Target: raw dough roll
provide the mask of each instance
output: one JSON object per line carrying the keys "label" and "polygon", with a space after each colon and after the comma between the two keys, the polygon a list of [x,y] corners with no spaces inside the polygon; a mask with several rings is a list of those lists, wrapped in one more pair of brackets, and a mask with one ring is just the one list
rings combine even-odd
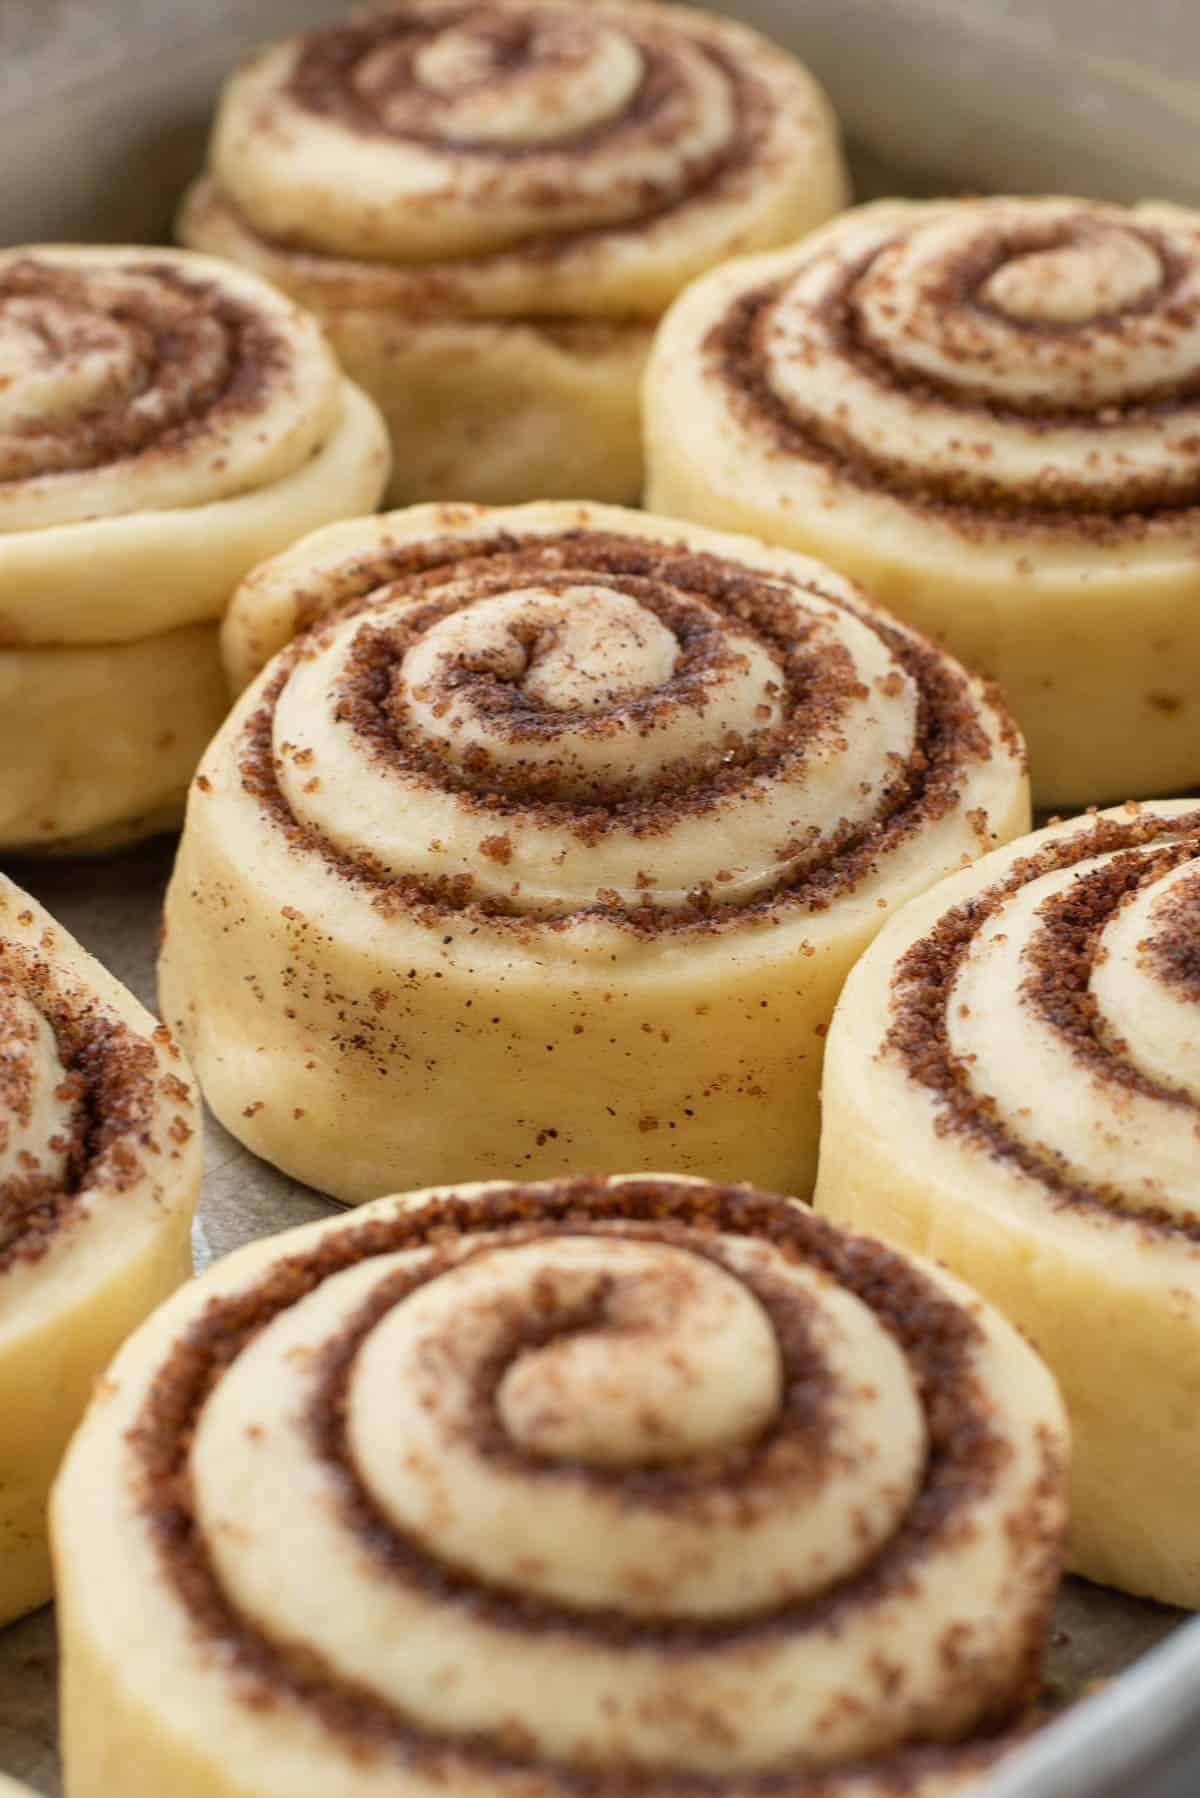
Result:
{"label": "raw dough roll", "polygon": [[69,1798],[440,1798],[734,1798],[929,1798],[963,1789],[1002,1750],[1038,1689],[1043,1632],[1060,1570],[1067,1487],[1065,1419],[1051,1377],[1016,1332],[947,1275],[833,1231],[803,1208],[755,1191],[649,1176],[415,1193],[245,1248],[165,1306],[119,1357],[71,1452],[53,1507],[64,1664],[64,1742]]}
{"label": "raw dough roll", "polygon": [[163,250],[38,246],[0,253],[0,848],[89,848],[175,823],[200,752],[228,707],[217,647],[217,622],[236,584],[258,562],[318,525],[374,507],[386,482],[388,450],[374,404],[342,378],[315,322],[256,278],[205,258]]}
{"label": "raw dough roll", "polygon": [[0,1626],[47,1600],[51,1590],[44,1510],[51,1481],[98,1376],[120,1342],[190,1272],[189,1227],[200,1183],[200,1103],[186,1065],[167,1032],[26,894],[0,875]]}
{"label": "raw dough roll", "polygon": [[667,319],[646,389],[651,504],[658,510],[802,549],[864,583],[879,601],[1001,685],[1029,744],[1036,802],[1067,806],[1190,787],[1200,776],[1200,215],[1162,204],[1125,209],[1063,198],[917,203],[888,202],[853,211],[798,248],[727,268],[694,287]]}
{"label": "raw dough roll", "polygon": [[307,621],[311,626],[257,677],[202,762],[168,899],[159,992],[215,1110],[234,1135],[293,1175],[349,1201],[443,1179],[619,1170],[652,1152],[662,1166],[809,1193],[814,1172],[821,1041],[845,973],[896,903],[1029,825],[1022,752],[1003,711],[951,662],[808,559],[615,509],[549,504],[506,510],[428,507],[327,529],[261,569],[239,591],[225,629],[231,669],[243,679]]}
{"label": "raw dough roll", "polygon": [[654,323],[690,279],[732,254],[787,242],[836,213],[847,193],[835,125],[824,95],[801,65],[748,28],[683,7],[608,0],[404,0],[363,17],[267,48],[230,80],[213,133],[210,175],[194,188],[179,220],[182,240],[256,269],[320,315],[348,372],[378,398],[393,433],[393,503],[452,498],[493,503],[565,496],[629,502],[641,497],[639,385]]}
{"label": "raw dough roll", "polygon": [[1073,1561],[1093,1579],[1173,1603],[1200,1607],[1200,1535],[1194,1499],[1200,1477],[1200,979],[1200,810],[1190,801],[1123,808],[1047,829],[1000,851],[913,902],[889,926],[850,977],[829,1035],[818,1207],[839,1221],[935,1257],[983,1292],[1023,1329],[1058,1375],[1072,1417],[1074,1436]]}

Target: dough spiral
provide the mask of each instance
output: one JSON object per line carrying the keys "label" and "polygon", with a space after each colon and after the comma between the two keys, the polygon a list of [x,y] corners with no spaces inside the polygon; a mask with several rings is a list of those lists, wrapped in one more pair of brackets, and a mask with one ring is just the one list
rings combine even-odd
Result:
{"label": "dough spiral", "polygon": [[347,371],[378,398],[394,435],[393,502],[454,498],[499,502],[561,496],[630,501],[641,497],[639,382],[654,322],[689,279],[734,253],[787,241],[833,214],[844,201],[846,179],[826,99],[801,65],[745,27],[683,7],[613,0],[403,0],[350,21],[265,49],[230,79],[213,132],[210,174],[192,191],[179,221],[183,241],[256,268],[322,316]]}
{"label": "dough spiral", "polygon": [[374,406],[341,377],[315,323],[253,276],[179,251],[35,246],[0,256],[0,847],[88,846],[162,827],[175,819],[200,752],[228,706],[217,651],[216,624],[235,585],[255,564],[318,525],[377,504],[386,476],[387,447]]}
{"label": "dough spiral", "polygon": [[1122,808],[1047,829],[997,852],[918,899],[894,919],[849,979],[828,1038],[818,1207],[833,1217],[936,1257],[978,1288],[1021,1326],[1056,1371],[1072,1414],[1075,1442],[1073,1557],[1081,1572],[1179,1605],[1200,1606],[1200,1540],[1192,1504],[1200,1457],[1194,1398],[1198,1332],[1195,1290],[1200,1261],[1198,939],[1200,916],[1200,812],[1192,801]]}
{"label": "dough spiral", "polygon": [[728,267],[690,291],[665,324],[648,380],[649,500],[656,509],[804,549],[864,583],[887,606],[1001,684],[1029,743],[1037,801],[1068,805],[1190,786],[1200,773],[1194,705],[1200,686],[1200,628],[1193,625],[1200,580],[1200,215],[1162,204],[1121,208],[1062,198],[874,204],[847,214],[798,248]]}
{"label": "dough spiral", "polygon": [[99,1373],[125,1335],[190,1272],[189,1227],[200,1184],[199,1100],[186,1065],[165,1029],[12,882],[0,876],[0,1625],[45,1602],[51,1591],[44,1511],[50,1484]]}
{"label": "dough spiral", "polygon": [[416,1193],[243,1250],[165,1308],[119,1359],[73,1450],[54,1506],[65,1654],[65,1744],[72,1798],[99,1795],[106,1766],[129,1767],[128,1798],[187,1787],[197,1798],[502,1794],[864,1798],[957,1791],[995,1755],[1037,1690],[1043,1628],[1057,1582],[1065,1517],[1066,1434],[1054,1382],[1016,1333],[947,1276],[831,1230],[801,1208],[753,1190],[649,1176]]}
{"label": "dough spiral", "polygon": [[892,904],[1028,825],[1022,752],[1001,709],[949,661],[808,560],[615,509],[547,504],[509,510],[421,508],[320,532],[254,574],[231,607],[224,641],[239,680],[309,624],[258,677],[203,760],[167,905],[159,990],[219,1117],[256,1152],[343,1199],[373,1198],[402,1182],[621,1167],[651,1147],[666,1165],[807,1191],[813,1174],[821,1039],[844,974]]}

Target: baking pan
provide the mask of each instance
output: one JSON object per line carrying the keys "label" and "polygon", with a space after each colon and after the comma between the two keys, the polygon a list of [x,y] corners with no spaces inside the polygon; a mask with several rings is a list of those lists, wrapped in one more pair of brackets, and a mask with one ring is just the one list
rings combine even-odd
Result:
{"label": "baking pan", "polygon": [[[1118,0],[733,0],[725,6],[798,50],[827,84],[846,124],[860,194],[988,189],[1070,191],[1126,199],[1152,194],[1200,204],[1200,7],[1192,0],[1160,0],[1141,10]],[[244,50],[264,36],[338,14],[332,0],[0,0],[0,244],[59,238],[149,240],[165,236],[178,192],[200,161],[212,101],[221,77]],[[1049,1694],[1064,1714],[978,1788],[986,1798],[1200,1798],[1200,1623],[1186,1624],[1182,1614],[1071,1580],[1065,1586],[1049,1642]],[[7,869],[143,998],[153,1004],[153,946],[173,845],[163,841],[101,861],[10,862]],[[209,1120],[204,1195],[194,1241],[199,1265],[258,1235],[327,1215],[337,1207],[258,1162]],[[61,1792],[55,1740],[53,1618],[46,1611],[0,1633],[0,1766],[49,1795]]]}

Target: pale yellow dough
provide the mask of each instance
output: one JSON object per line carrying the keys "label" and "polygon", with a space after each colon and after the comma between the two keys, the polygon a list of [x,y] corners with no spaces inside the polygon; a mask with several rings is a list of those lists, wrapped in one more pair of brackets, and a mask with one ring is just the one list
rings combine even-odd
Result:
{"label": "pale yellow dough", "polygon": [[[848,980],[828,1037],[817,1208],[837,1221],[936,1258],[977,1288],[1017,1323],[1057,1373],[1074,1432],[1073,1561],[1088,1577],[1168,1602],[1200,1607],[1200,1535],[1194,1499],[1200,1477],[1200,1196],[1196,1149],[1200,1092],[1200,1010],[1194,959],[1200,923],[1200,811],[1193,802],[1155,802],[1061,824],[1010,845],[912,902],[884,931]],[[954,1099],[929,1079],[933,1066],[953,1069]],[[918,1018],[911,1057],[906,1020]]]}
{"label": "pale yellow dough", "polygon": [[71,850],[102,847],[176,824],[198,756],[228,709],[228,688],[218,649],[218,626],[209,623],[191,625],[125,643],[47,648],[0,648],[0,838],[14,845]]}
{"label": "pale yellow dough", "polygon": [[1066,1421],[1052,1379],[1016,1331],[945,1273],[833,1232],[805,1209],[762,1193],[652,1175],[410,1194],[240,1250],[162,1308],[118,1357],[74,1444],[53,1502],[69,1798],[265,1798],[495,1798],[518,1792],[566,1798],[583,1770],[653,1798],[695,1781],[732,1798],[766,1778],[782,1798],[936,1798],[965,1790],[1009,1744],[1039,1686],[1041,1645],[1060,1570],[1068,1485]]}
{"label": "pale yellow dough", "polygon": [[495,502],[574,496],[632,503],[642,492],[639,385],[655,321],[689,280],[730,255],[790,241],[837,212],[848,192],[834,121],[824,94],[798,62],[746,27],[684,7],[623,0],[491,0],[468,14],[445,0],[404,0],[386,12],[266,48],[230,79],[214,128],[210,173],[190,193],[178,223],[182,241],[262,273],[320,316],[348,373],[376,397],[388,421],[394,445],[393,503],[450,498]]}
{"label": "pale yellow dough", "polygon": [[44,1506],[64,1448],[108,1359],[126,1336],[190,1272],[189,1231],[200,1182],[200,1103],[186,1064],[167,1032],[29,897],[0,876],[0,1625],[43,1603],[51,1594]]}
{"label": "pale yellow dough", "polygon": [[31,1788],[27,1786],[0,1774],[0,1798],[37,1798]]}
{"label": "pale yellow dough", "polygon": [[614,508],[544,504],[521,508],[426,507],[329,528],[254,573],[233,602],[224,634],[230,672],[241,685],[306,622],[315,625],[255,678],[202,761],[166,906],[159,993],[218,1115],[235,1136],[292,1174],[347,1201],[369,1199],[405,1182],[626,1167],[652,1150],[660,1165],[808,1193],[814,1173],[822,1038],[844,975],[896,903],[1029,825],[1022,754],[1002,712],[947,659],[904,632],[846,584],[806,559]]}
{"label": "pale yellow dough", "polygon": [[1001,685],[1029,744],[1036,802],[1068,806],[1187,788],[1200,777],[1200,342],[1200,215],[1160,203],[1127,210],[1069,198],[882,204],[852,210],[796,248],[734,263],[696,284],[670,312],[655,346],[645,386],[649,504],[657,510],[804,550],[863,582],[879,601]]}
{"label": "pale yellow dough", "polygon": [[227,709],[217,652],[216,627],[234,586],[255,564],[318,525],[374,507],[386,482],[389,447],[374,404],[341,376],[315,322],[252,275],[183,252],[34,246],[0,254],[0,808],[0,848],[92,848],[174,823],[197,758]]}

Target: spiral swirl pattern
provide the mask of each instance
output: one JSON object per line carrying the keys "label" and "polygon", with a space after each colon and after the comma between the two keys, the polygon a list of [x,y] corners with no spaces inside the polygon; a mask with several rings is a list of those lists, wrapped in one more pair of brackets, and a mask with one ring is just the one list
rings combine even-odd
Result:
{"label": "spiral swirl pattern", "polygon": [[[1195,1334],[1191,1306],[1163,1302],[1194,1284],[1200,1235],[1195,1148],[1200,1115],[1195,927],[1200,896],[1200,814],[1189,801],[1120,810],[1046,832],[995,855],[907,909],[875,947],[862,974],[853,976],[831,1033],[827,1088],[829,1138],[817,1201],[836,1216],[885,1229],[892,1238],[930,1248],[1017,1317],[1059,1371],[1077,1419],[1076,1554],[1086,1572],[1186,1604],[1200,1591],[1200,1556],[1183,1489],[1195,1449],[1168,1372],[1168,1355]],[[853,1109],[876,1120],[858,1174],[834,1135],[855,1125],[846,1108],[853,1083]],[[1154,1388],[1134,1421],[1102,1403],[1119,1371],[1125,1386]],[[886,1198],[882,1187],[880,1124],[888,1128]],[[1102,1314],[1106,1340],[1079,1354]],[[1133,1459],[1137,1467],[1113,1481],[1113,1463]],[[960,1217],[965,1196],[979,1220]]]}
{"label": "spiral swirl pattern", "polygon": [[[1032,200],[949,211],[896,233],[879,220],[876,245],[855,244],[855,256],[821,255],[768,298],[744,338],[746,353],[758,355],[762,390],[816,448],[910,499],[973,504],[996,511],[1108,516],[1193,506],[1200,492],[1200,461],[1191,445],[1200,412],[1200,223]],[[969,439],[973,426],[987,444],[981,451]]]}
{"label": "spiral swirl pattern", "polygon": [[17,987],[5,986],[0,992],[0,1101],[4,1110],[0,1122],[0,1185],[8,1191],[2,1210],[8,1222],[16,1212],[14,1184],[29,1176],[35,1181],[48,1182],[51,1190],[67,1182],[71,1143],[81,1135],[76,1085],[62,1062],[53,1030],[34,1004]]}
{"label": "spiral swirl pattern", "polygon": [[[0,256],[0,579],[3,583],[3,639],[9,644],[111,643],[217,616],[254,554],[230,576],[220,530],[248,524],[255,507],[303,503],[290,525],[298,530],[338,515],[337,505],[315,505],[312,481],[378,495],[383,473],[379,433],[362,399],[341,379],[316,322],[254,278],[204,258],[163,251],[37,247]],[[154,533],[192,521],[206,528],[215,576],[181,565],[150,589],[119,559],[138,532],[150,566],[164,555]],[[258,556],[284,546],[280,519],[259,515]],[[105,588],[121,572],[133,590],[110,595]],[[83,605],[80,560],[86,560],[91,605]],[[32,587],[18,597],[18,580]]]}
{"label": "spiral swirl pattern", "polygon": [[[722,65],[703,43],[639,16],[524,4],[406,9],[309,39],[299,50],[289,78],[289,96],[309,113],[362,137],[372,180],[347,187],[386,204],[382,219],[366,206],[324,227],[325,246],[347,254],[417,254],[430,258],[497,248],[541,231],[623,223],[673,203],[715,175],[731,154],[744,153],[738,71]],[[294,228],[285,162],[270,169],[276,235],[286,238]],[[240,181],[236,151],[218,137],[213,160],[226,185]],[[462,156],[451,166],[446,150]]]}
{"label": "spiral swirl pattern", "polygon": [[[687,581],[687,562],[628,543],[531,546],[514,559],[493,538],[473,579],[435,581],[433,603],[375,588],[369,621],[356,614],[312,644],[273,698],[272,762],[288,814],[314,838],[394,879],[407,878],[513,914],[562,915],[593,906],[640,914],[683,910],[694,916],[787,891],[806,868],[827,867],[837,838],[859,840],[910,795],[926,758],[919,734],[920,664],[910,645],[843,602],[787,584],[762,594],[759,618],[735,611],[738,570],[718,571],[715,604]],[[988,747],[960,679],[950,678],[939,695],[946,710],[960,709],[952,774],[966,757],[984,761]],[[401,811],[388,798],[398,784],[406,799]]]}
{"label": "spiral swirl pattern", "polygon": [[5,1327],[0,1337],[0,1623],[44,1601],[50,1590],[43,1511],[50,1479],[100,1368],[128,1331],[187,1271],[187,1233],[199,1183],[198,1099],[184,1062],[169,1037],[18,888],[0,882],[0,1282]]}
{"label": "spiral swirl pattern", "polygon": [[179,220],[183,241],[256,269],[322,316],[345,368],[381,402],[395,442],[394,504],[446,497],[502,502],[561,496],[632,502],[641,495],[640,384],[654,323],[688,281],[733,253],[791,241],[842,206],[847,184],[828,102],[802,66],[749,29],[694,9],[620,0],[404,0],[363,17],[265,50],[230,80],[213,133],[209,174],[191,191]]}
{"label": "spiral swirl pattern", "polygon": [[1079,529],[1088,517],[1144,531],[1143,513],[1192,508],[1200,494],[1200,461],[1193,443],[1200,414],[1200,219],[1179,209],[1147,207],[1132,211],[1067,201],[1004,200],[951,205],[871,207],[840,222],[793,258],[788,273],[749,292],[708,346],[712,364],[794,453],[831,461],[847,476],[919,503],[965,506],[1005,517],[1066,514]]}
{"label": "spiral swirl pattern", "polygon": [[138,1150],[147,1137],[164,1132],[171,1147],[161,1144],[156,1152],[179,1162],[194,1133],[194,1094],[177,1051],[162,1032],[162,1042],[134,1030],[111,1005],[104,1005],[71,965],[84,962],[80,950],[63,967],[57,940],[44,948],[34,935],[44,914],[9,882],[3,883],[3,936],[0,940],[0,1276],[58,1252],[60,1236],[83,1227],[98,1195],[124,1193],[146,1177],[146,1162]]}
{"label": "spiral swirl pattern", "polygon": [[[693,1792],[890,1793],[906,1772],[922,1793],[952,1790],[1002,1744],[984,1739],[1017,1715],[1033,1691],[1063,1524],[1065,1434],[1053,1384],[1018,1337],[940,1276],[830,1231],[796,1208],[754,1192],[652,1177],[419,1195],[255,1249],[168,1311],[118,1368],[119,1401],[99,1406],[59,1496],[58,1535],[68,1564],[68,1735],[89,1699],[81,1682],[96,1653],[83,1560],[137,1571],[144,1643],[125,1673],[135,1689],[159,1662],[154,1744],[139,1773],[144,1789],[196,1741],[235,1743],[248,1792],[284,1792],[302,1738],[339,1791],[461,1791]],[[96,1542],[80,1509],[85,1487],[115,1496],[109,1543]],[[405,1768],[362,1762],[364,1738]],[[281,1485],[299,1500],[281,1519]]]}
{"label": "spiral swirl pattern", "polygon": [[[1148,582],[1154,614],[1136,625],[1153,639],[1181,609],[1177,583],[1194,557],[1200,511],[1200,216],[1161,204],[1125,209],[1069,200],[1005,200],[878,206],[851,213],[799,249],[722,272],[672,315],[651,378],[652,504],[712,523],[759,528],[875,585],[883,600],[1003,682],[1039,762],[1038,709],[1071,708],[1057,733],[1046,729],[1050,799],[1085,799],[1169,780],[1071,774],[1069,789],[1053,764],[1104,696],[1089,688],[1088,636],[1097,637],[1095,679],[1124,662],[1112,638],[1134,634],[1128,608],[1110,618],[1106,583]],[[1174,708],[1150,703],[1179,689],[1177,629],[1142,685],[1133,649],[1137,702],[1164,731]],[[1084,660],[1080,693],[1053,679],[1064,655]]]}
{"label": "spiral swirl pattern", "polygon": [[958,807],[971,773],[996,760],[1005,725],[954,665],[876,612],[842,581],[802,559],[757,554],[748,542],[688,534],[614,510],[544,506],[506,512],[427,508],[329,534],[258,572],[237,597],[224,629],[228,666],[239,682],[302,622],[311,626],[260,684],[241,742],[242,770],[274,813],[368,879],[408,883],[415,898],[497,919],[595,912],[647,928],[710,924],[752,905],[800,896],[812,901],[868,871],[883,850]]}
{"label": "spiral swirl pattern", "polygon": [[276,299],[249,302],[236,276],[223,291],[176,259],[97,252],[87,261],[51,250],[9,255],[0,271],[0,529],[23,530],[175,505],[201,504],[274,481],[307,461],[337,423],[341,395],[317,327]]}
{"label": "spiral swirl pattern", "polygon": [[[712,1026],[695,1008],[727,985],[817,961],[802,1032],[811,1040],[850,933],[871,933],[890,899],[1018,827],[1024,804],[1018,747],[999,711],[950,663],[814,564],[614,510],[545,506],[514,510],[422,509],[315,537],[253,576],[230,609],[225,638],[231,669],[242,678],[307,620],[306,630],[260,676],[201,770],[168,914],[163,993],[233,1129],[266,1129],[268,1117],[244,1118],[246,1063],[223,1101],[230,1034],[259,1043],[283,992],[306,1046],[321,1027],[334,960],[338,1036],[370,1035],[365,1054],[393,1072],[410,1029],[432,1043],[453,1031],[455,1079],[463,1079],[468,1037],[494,1057],[486,1022],[458,1014],[485,1005],[494,967],[512,994],[528,979],[531,993],[511,1079],[563,1080],[576,1139],[588,1090],[603,1086],[596,1034],[625,1061],[633,1038],[669,1032],[682,1059]],[[235,954],[240,927],[264,998],[223,1028],[198,998],[208,953]],[[281,942],[275,910],[260,919],[292,971],[264,985],[257,908],[229,907],[237,857],[267,874],[293,928]],[[747,987],[729,1029],[767,1041],[778,996]],[[682,1092],[712,1086],[684,1070],[674,1132],[703,1128]],[[566,1120],[548,1116],[531,1135],[557,1131],[536,1147],[567,1158]],[[255,1060],[250,1099],[267,1098],[273,1050]],[[778,1100],[795,1111],[794,1076],[771,1073]],[[619,1124],[614,1167],[638,1147]],[[375,1170],[375,1197],[400,1171],[388,1161]],[[761,1059],[744,1084],[769,1092]],[[591,1119],[586,1154],[604,1152]],[[683,991],[685,957],[699,986]]]}
{"label": "spiral swirl pattern", "polygon": [[318,255],[442,268],[464,258],[485,259],[517,247],[559,250],[583,235],[671,227],[676,257],[695,250],[680,239],[691,231],[731,233],[733,214],[755,242],[777,241],[779,211],[797,194],[797,174],[782,167],[788,155],[813,158],[827,121],[820,93],[798,65],[750,31],[687,9],[608,0],[582,6],[571,0],[407,0],[266,51],[236,75],[227,89],[214,134],[211,169],[222,192],[264,239]]}
{"label": "spiral swirl pattern", "polygon": [[226,708],[215,653],[215,624],[236,584],[254,564],[312,527],[376,504],[386,478],[387,451],[380,422],[369,401],[341,377],[316,323],[257,279],[204,258],[163,251],[38,247],[0,254],[0,771],[0,843],[22,847],[99,838],[168,823],[203,746]]}

